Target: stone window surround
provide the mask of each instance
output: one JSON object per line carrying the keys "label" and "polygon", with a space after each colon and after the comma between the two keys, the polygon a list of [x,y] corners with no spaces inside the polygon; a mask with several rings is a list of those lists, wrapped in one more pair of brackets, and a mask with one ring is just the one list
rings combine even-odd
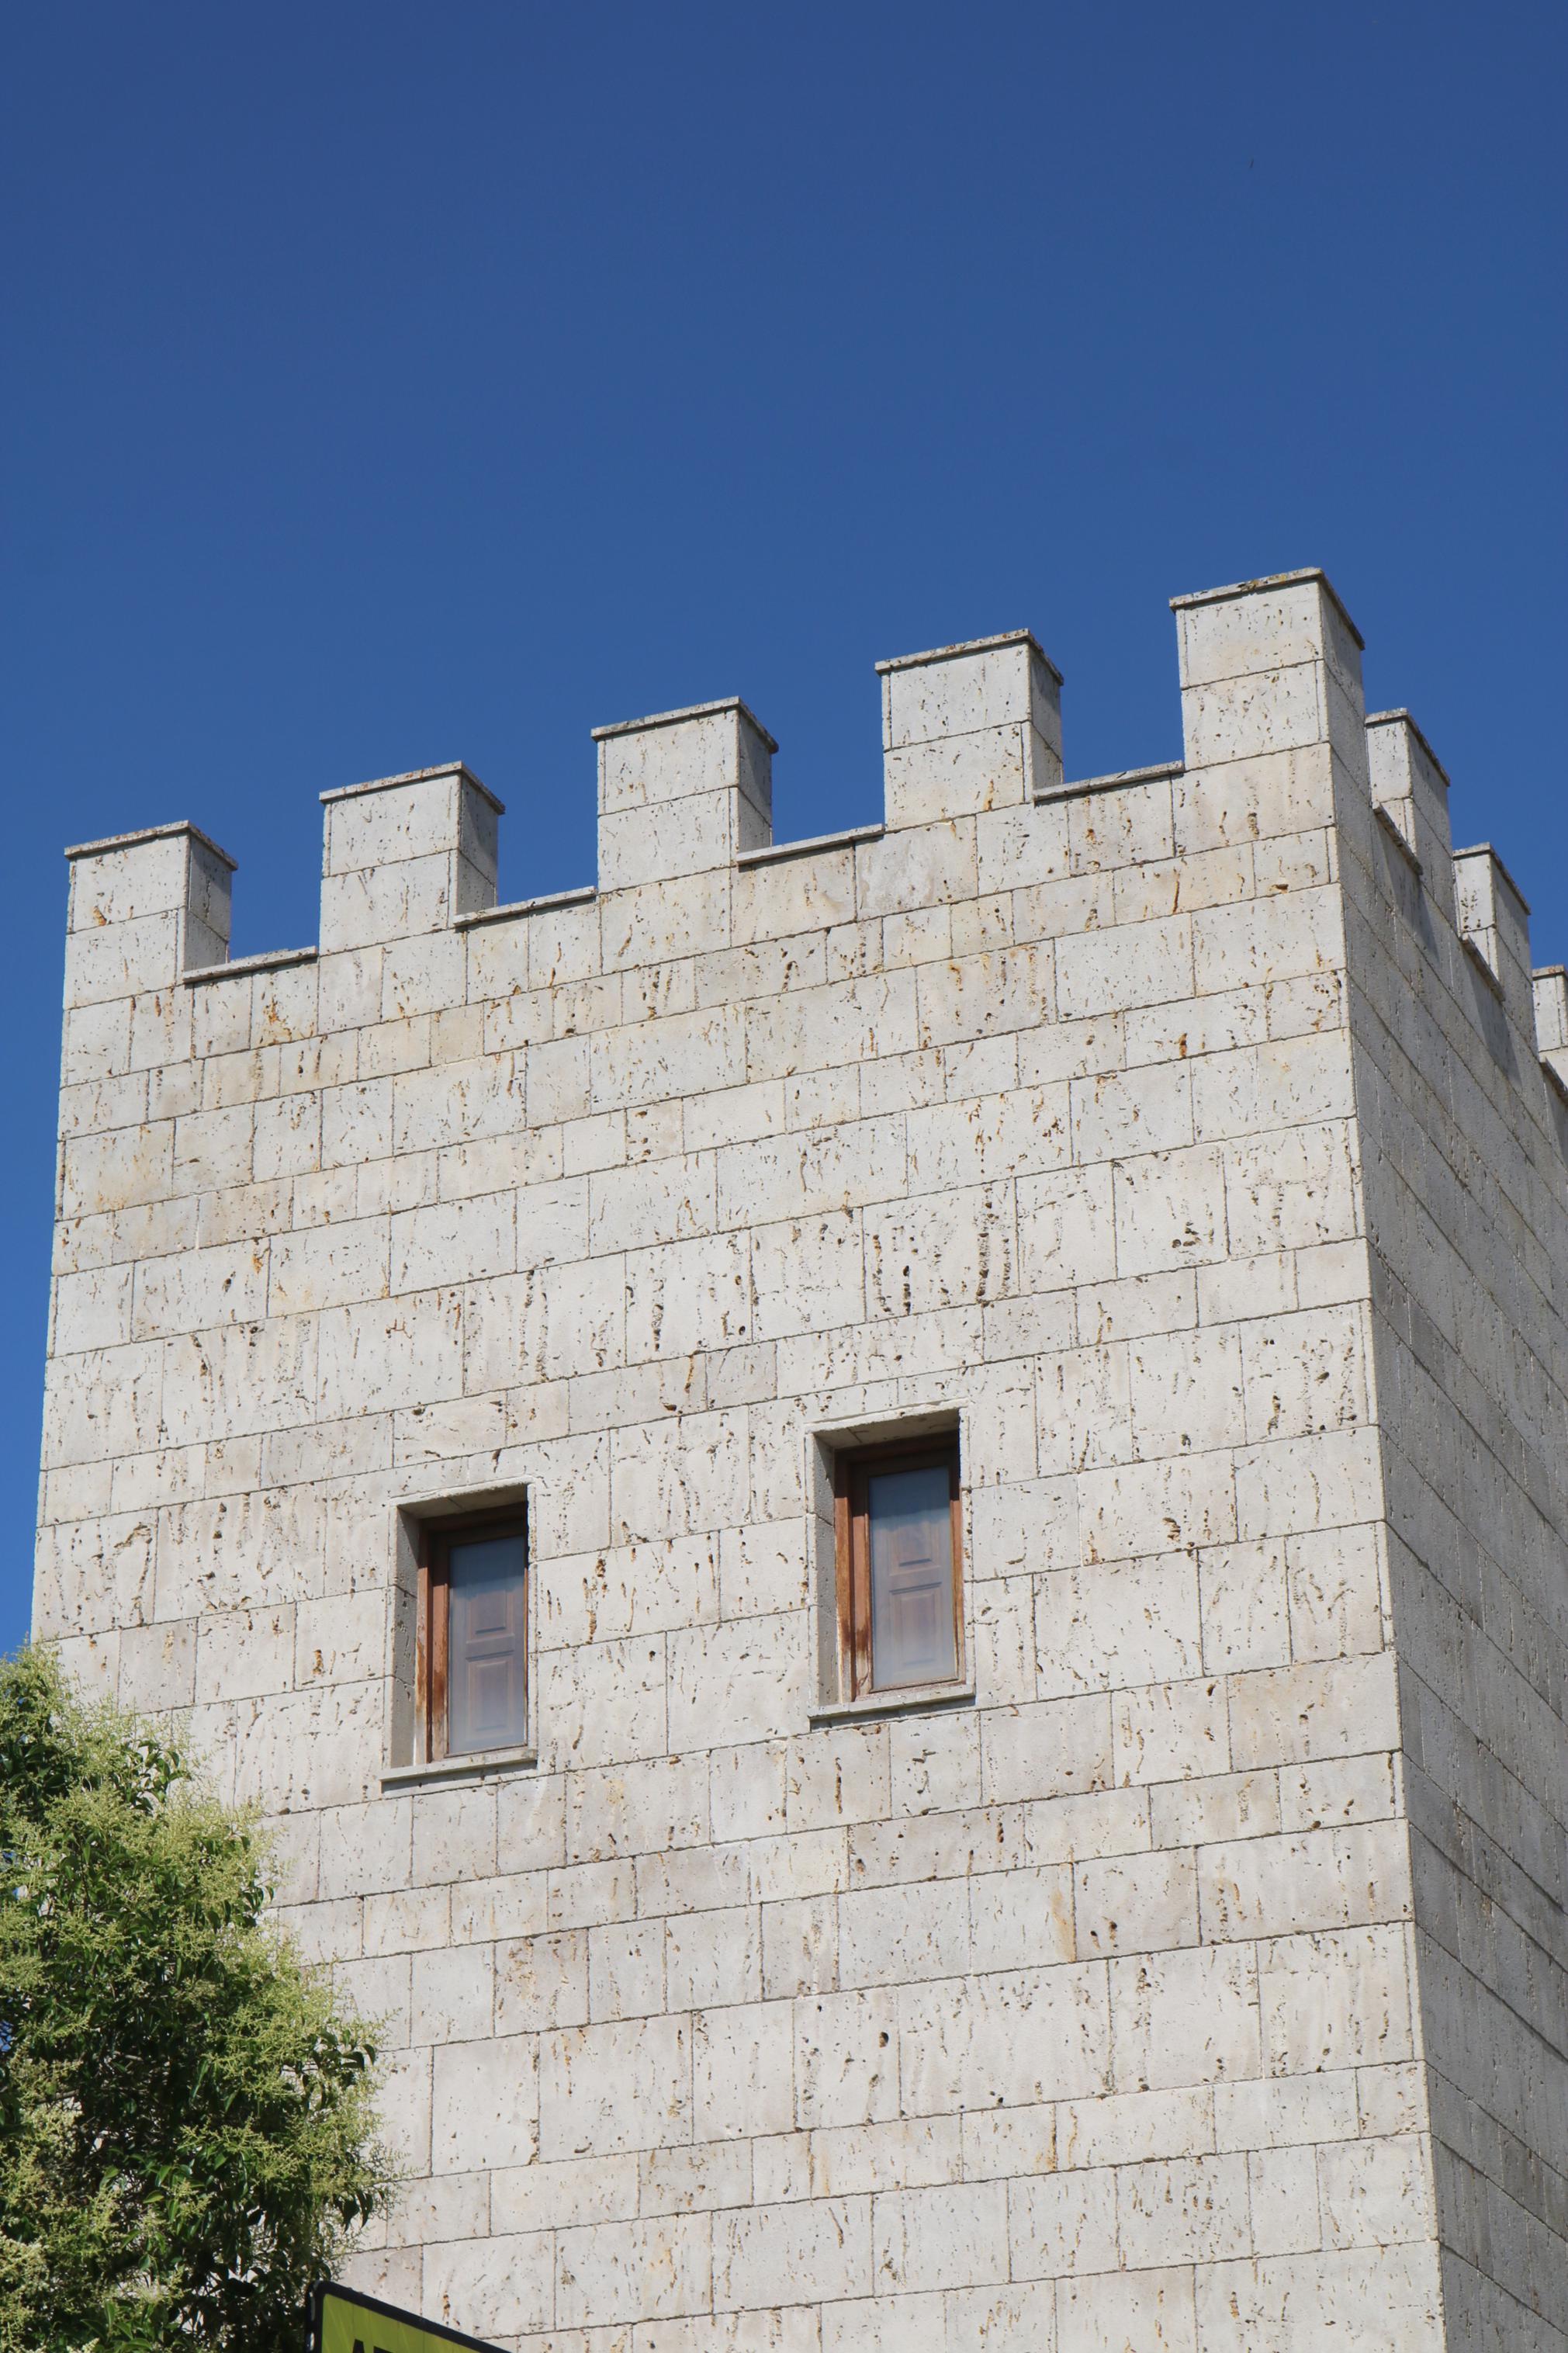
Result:
{"label": "stone window surround", "polygon": [[[407,1787],[468,1779],[534,1767],[537,1761],[536,1679],[532,1668],[538,1654],[538,1590],[531,1531],[535,1524],[527,1483],[513,1480],[400,1500],[392,1513],[393,1572],[389,1581],[386,1673],[388,1698],[384,1756],[380,1785],[386,1793]],[[418,1736],[417,1649],[421,1552],[420,1531],[427,1525],[512,1507],[521,1513],[530,1530],[526,1603],[527,1626],[526,1738],[519,1745],[458,1757],[425,1760],[416,1755]]]}
{"label": "stone window surround", "polygon": [[[906,1692],[964,1680],[962,1608],[963,1540],[959,1446],[956,1434],[900,1440],[868,1450],[838,1449],[834,1454],[840,1672],[852,1683],[852,1698],[895,1697]],[[870,1482],[879,1470],[938,1470],[947,1482],[948,1500],[943,1511],[951,1547],[946,1577],[946,1595],[954,1656],[951,1676],[894,1677],[884,1683],[878,1674],[872,1624],[875,1609],[875,1571]]]}
{"label": "stone window surround", "polygon": [[[973,1705],[969,1492],[962,1478],[966,1444],[963,1412],[948,1406],[820,1421],[805,1439],[805,1492],[808,1498],[808,1548],[810,1563],[811,1655],[815,1662],[816,1700],[807,1713],[815,1726]],[[846,1696],[843,1689],[839,1619],[839,1573],[834,1471],[835,1457],[840,1452],[944,1438],[958,1440],[963,1532],[958,1576],[961,1637],[961,1674],[957,1680]]]}

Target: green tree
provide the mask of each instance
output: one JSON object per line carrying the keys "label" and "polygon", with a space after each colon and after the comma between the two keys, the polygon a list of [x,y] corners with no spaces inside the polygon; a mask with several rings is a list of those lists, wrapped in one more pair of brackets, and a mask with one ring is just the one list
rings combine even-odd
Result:
{"label": "green tree", "polygon": [[27,1649],[0,1664],[0,2353],[299,2352],[306,2284],[331,2269],[353,2228],[385,2208],[392,2176],[374,2136],[375,2052],[365,2026],[339,2010],[322,1977],[304,1968],[270,1919],[268,1844],[252,1821],[225,1810],[166,1736],[110,1704],[87,1706],[70,1692],[48,1652]]}

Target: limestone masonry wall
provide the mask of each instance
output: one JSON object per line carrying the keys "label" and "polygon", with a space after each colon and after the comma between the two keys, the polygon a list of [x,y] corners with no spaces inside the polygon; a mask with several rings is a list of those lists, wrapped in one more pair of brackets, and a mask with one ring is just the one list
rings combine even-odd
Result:
{"label": "limestone masonry wall", "polygon": [[[179,1720],[233,1795],[261,1801],[283,1841],[288,1925],[385,2027],[407,2190],[354,2269],[360,2284],[528,2353],[1568,2353],[1568,980],[1530,969],[1525,903],[1491,849],[1452,851],[1442,770],[1405,712],[1363,713],[1358,636],[1319,572],[1178,598],[1183,760],[1080,783],[1064,779],[1058,675],[1026,632],[882,665],[886,822],[812,843],[771,844],[770,736],[737,701],[598,731],[598,886],[496,907],[498,802],[459,765],[327,795],[320,945],[226,963],[231,860],[187,824],[71,851],[58,1208],[34,1624],[84,1683]],[[938,1699],[854,1701],[837,1683],[830,1457],[859,1439],[956,1429],[963,1489],[966,1683]],[[533,1612],[527,1746],[470,1767],[415,1760],[417,1526],[454,1504],[527,1496]]]}

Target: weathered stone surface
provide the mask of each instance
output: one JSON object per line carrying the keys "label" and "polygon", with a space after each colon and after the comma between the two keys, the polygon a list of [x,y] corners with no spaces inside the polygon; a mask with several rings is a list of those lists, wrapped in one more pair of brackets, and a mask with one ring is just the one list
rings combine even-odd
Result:
{"label": "weathered stone surface", "polygon": [[[182,1721],[232,1794],[259,1799],[279,1826],[287,1924],[386,2030],[388,2124],[410,2178],[363,2284],[530,2353],[1286,2353],[1330,2342],[1392,2353],[1568,2353],[1568,1964],[1564,1697],[1568,1685],[1568,995],[1561,970],[1531,975],[1525,905],[1491,849],[1452,852],[1443,773],[1406,712],[1363,715],[1358,639],[1318,573],[1178,599],[1184,763],[1065,784],[1057,675],[1026,632],[882,666],[887,825],[774,850],[766,733],[733,701],[600,732],[598,889],[495,908],[497,803],[458,765],[328,797],[320,947],[227,965],[229,861],[186,825],[73,851],[58,1230],[34,1622],[85,1683]],[[825,1448],[956,1417],[964,1482],[966,1684],[953,1704],[842,1721],[825,1624]],[[526,1493],[534,1574],[530,1754],[447,1784],[412,1771],[411,1513]]]}

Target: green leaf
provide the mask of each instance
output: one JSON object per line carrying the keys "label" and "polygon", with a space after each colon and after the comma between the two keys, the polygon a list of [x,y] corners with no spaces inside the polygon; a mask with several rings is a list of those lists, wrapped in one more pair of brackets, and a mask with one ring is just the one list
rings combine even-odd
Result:
{"label": "green leaf", "polygon": [[106,1704],[87,1706],[68,1690],[49,1653],[26,1649],[0,1671],[0,2353],[188,2353],[193,2343],[226,2353],[297,2353],[306,2286],[336,2266],[354,2229],[384,2211],[395,2177],[374,2130],[378,2068],[373,2028],[339,2008],[323,1976],[303,1966],[270,1919],[268,1842],[254,1820],[226,1810],[182,1753],[154,1726]]}

